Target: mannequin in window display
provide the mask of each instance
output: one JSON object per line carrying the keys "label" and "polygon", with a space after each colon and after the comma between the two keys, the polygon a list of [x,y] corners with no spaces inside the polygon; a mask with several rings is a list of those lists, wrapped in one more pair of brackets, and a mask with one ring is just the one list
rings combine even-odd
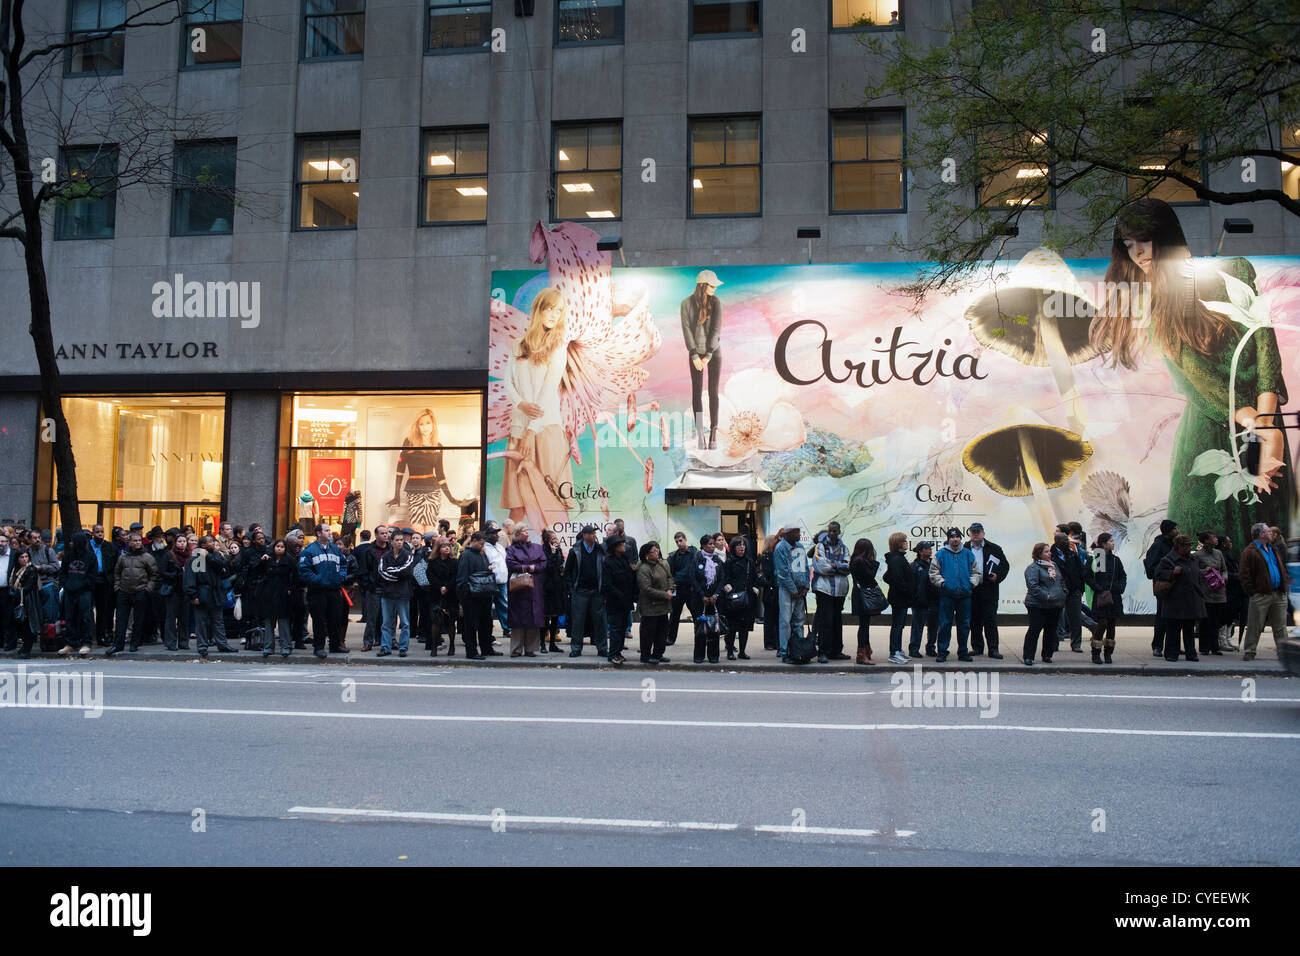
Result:
{"label": "mannequin in window display", "polygon": [[529,323],[523,335],[512,346],[504,379],[504,392],[512,407],[501,501],[512,521],[527,521],[541,528],[566,517],[573,501],[562,498],[560,489],[572,487],[570,447],[561,416],[560,386],[565,374],[568,357],[565,314],[566,302],[559,290],[547,288],[538,293],[532,304]]}
{"label": "mannequin in window display", "polygon": [[346,494],[342,518],[342,536],[346,538],[351,537],[362,522],[361,499],[361,494],[359,490],[353,489]]}
{"label": "mannequin in window display", "polygon": [[425,407],[416,418],[403,442],[403,450],[399,455],[396,469],[394,496],[385,504],[392,510],[401,504],[404,478],[409,521],[413,528],[421,533],[436,530],[444,498],[459,506],[469,503],[451,495],[446,482],[442,450],[438,440],[436,419],[431,409]]}
{"label": "mannequin in window display", "polygon": [[316,508],[315,501],[309,490],[304,490],[299,497],[297,511],[298,525],[305,533],[313,529],[316,523]]}

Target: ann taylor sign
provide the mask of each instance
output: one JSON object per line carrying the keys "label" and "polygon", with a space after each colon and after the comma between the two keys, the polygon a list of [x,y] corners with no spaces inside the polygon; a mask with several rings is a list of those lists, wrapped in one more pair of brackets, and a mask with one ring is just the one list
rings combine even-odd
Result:
{"label": "ann taylor sign", "polygon": [[99,359],[114,356],[120,359],[171,359],[218,358],[217,342],[185,342],[109,343],[82,343],[60,344],[56,350],[56,358],[61,361],[84,359]]}

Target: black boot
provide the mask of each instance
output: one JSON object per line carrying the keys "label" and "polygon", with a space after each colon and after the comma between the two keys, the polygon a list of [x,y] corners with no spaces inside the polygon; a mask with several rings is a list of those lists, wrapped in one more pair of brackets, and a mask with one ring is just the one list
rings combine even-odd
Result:
{"label": "black boot", "polygon": [[1102,664],[1101,650],[1094,648],[1092,651],[1092,662],[1095,664]]}
{"label": "black boot", "polygon": [[1104,662],[1108,664],[1112,663],[1113,647],[1107,646],[1104,650]]}

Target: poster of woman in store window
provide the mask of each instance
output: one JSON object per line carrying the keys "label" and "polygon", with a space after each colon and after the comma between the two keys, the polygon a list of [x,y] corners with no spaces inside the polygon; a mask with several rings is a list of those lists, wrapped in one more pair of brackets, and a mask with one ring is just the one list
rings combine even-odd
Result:
{"label": "poster of woman in store window", "polygon": [[432,409],[424,408],[416,416],[402,442],[402,449],[396,462],[394,494],[386,503],[391,522],[405,495],[407,522],[418,532],[436,531],[445,500],[463,509],[475,503],[475,498],[459,499],[452,495],[448,486],[442,448],[439,441],[437,421]]}
{"label": "poster of woman in store window", "polygon": [[563,427],[560,390],[568,362],[566,311],[568,306],[563,295],[553,287],[540,290],[531,305],[528,327],[511,348],[503,383],[505,395],[511,406],[506,466],[502,486],[501,506],[508,510],[510,519],[517,522],[529,518],[545,525],[565,518],[573,502],[562,497],[572,488],[570,442]]}
{"label": "poster of woman in store window", "polygon": [[1092,342],[1109,353],[1108,364],[1136,371],[1149,348],[1162,357],[1175,389],[1187,398],[1171,451],[1168,515],[1187,535],[1206,530],[1229,535],[1239,548],[1250,540],[1249,527],[1257,521],[1288,529],[1298,495],[1288,440],[1279,413],[1289,399],[1276,333],[1272,325],[1256,323],[1251,306],[1258,293],[1255,269],[1243,258],[1193,260],[1175,210],[1162,200],[1147,198],[1135,202],[1116,222],[1106,283],[1138,283],[1151,292],[1135,311],[1103,304],[1091,326]]}

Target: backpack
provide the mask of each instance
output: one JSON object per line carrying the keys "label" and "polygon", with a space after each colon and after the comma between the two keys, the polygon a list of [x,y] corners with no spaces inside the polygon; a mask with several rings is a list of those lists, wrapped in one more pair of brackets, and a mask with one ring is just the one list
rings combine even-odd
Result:
{"label": "backpack", "polygon": [[798,664],[807,664],[817,657],[817,641],[809,627],[804,627],[797,633],[791,633],[788,642],[787,655],[791,663]]}

